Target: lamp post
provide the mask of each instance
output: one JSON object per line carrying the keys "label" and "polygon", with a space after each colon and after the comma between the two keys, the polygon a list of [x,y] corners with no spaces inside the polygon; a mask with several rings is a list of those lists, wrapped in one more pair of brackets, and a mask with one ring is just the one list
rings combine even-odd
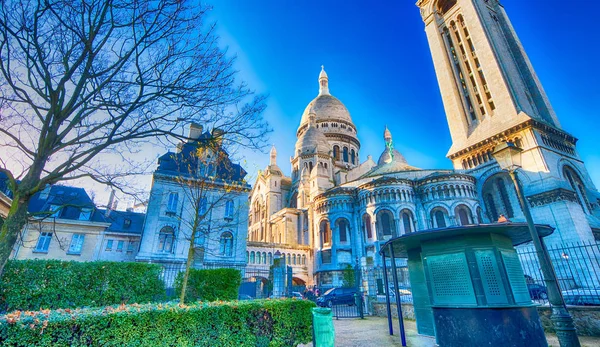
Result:
{"label": "lamp post", "polygon": [[561,347],[579,347],[580,343],[578,339],[572,318],[568,312],[557,281],[555,272],[553,267],[547,250],[543,241],[539,236],[534,224],[530,211],[529,206],[524,196],[522,187],[517,174],[517,170],[521,167],[521,155],[522,149],[510,142],[506,142],[498,145],[495,149],[493,155],[502,170],[506,170],[509,174],[514,183],[517,195],[525,216],[530,233],[538,258],[548,293],[549,301],[552,306],[552,313],[551,318]]}

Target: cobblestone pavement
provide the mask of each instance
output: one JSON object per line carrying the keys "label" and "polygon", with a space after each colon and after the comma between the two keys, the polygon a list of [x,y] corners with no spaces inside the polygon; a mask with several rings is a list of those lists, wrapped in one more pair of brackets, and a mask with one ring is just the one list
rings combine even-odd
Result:
{"label": "cobblestone pavement", "polygon": [[[335,347],[358,347],[401,346],[400,339],[398,332],[398,320],[394,319],[393,324],[394,332],[394,336],[389,335],[387,323],[387,319],[383,317],[367,317],[363,320],[357,319],[346,319],[334,320],[335,338]],[[431,347],[435,346],[435,339],[423,336],[419,336],[416,332],[416,328],[415,321],[405,320],[405,327],[408,346]],[[600,337],[580,337],[582,347],[595,347],[600,346]],[[547,339],[550,347],[559,347],[558,341],[554,334],[547,334]],[[312,347],[311,343],[300,347]]]}

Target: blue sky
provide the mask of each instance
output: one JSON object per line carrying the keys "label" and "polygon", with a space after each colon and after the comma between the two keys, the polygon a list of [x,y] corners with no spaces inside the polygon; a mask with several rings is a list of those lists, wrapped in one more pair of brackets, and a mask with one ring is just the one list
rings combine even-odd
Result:
{"label": "blue sky", "polygon": [[[378,1],[337,1],[217,0],[210,17],[217,22],[221,43],[238,56],[237,66],[241,78],[257,91],[270,94],[266,116],[273,129],[269,142],[277,145],[278,163],[284,172],[290,173],[289,161],[295,142],[295,134],[303,109],[318,93],[317,76],[324,64],[330,80],[330,91],[348,107],[356,126],[361,144],[361,162],[370,153],[376,160],[384,148],[382,136],[386,123],[392,132],[396,146],[412,165],[423,168],[451,168],[451,162],[445,157],[451,142],[422,21],[414,0]],[[597,133],[600,73],[596,64],[600,59],[600,43],[593,20],[582,20],[582,7],[566,5],[565,0],[503,0],[503,4],[538,74],[564,129],[580,139],[578,149],[596,184],[600,185],[600,147],[594,138]],[[251,173],[268,165],[268,154],[249,154],[246,166]],[[600,1],[585,1],[585,13],[600,13]]]}

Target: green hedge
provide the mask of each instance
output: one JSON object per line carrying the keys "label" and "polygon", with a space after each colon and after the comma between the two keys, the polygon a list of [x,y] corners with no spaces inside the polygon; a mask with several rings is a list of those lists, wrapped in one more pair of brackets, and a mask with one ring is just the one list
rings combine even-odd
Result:
{"label": "green hedge", "polygon": [[301,343],[308,343],[312,338],[312,320],[311,309],[315,304],[306,300],[284,299],[286,300],[264,300],[203,303],[181,306],[173,303],[165,304],[122,305],[104,308],[27,312],[18,311],[0,317],[0,345],[8,346],[142,346],[295,346]]}
{"label": "green hedge", "polygon": [[82,262],[51,260],[12,260],[7,263],[0,281],[0,311],[4,312],[16,310],[30,310],[83,307],[88,306],[104,306],[125,303],[143,303],[165,299],[165,287],[160,277],[161,265],[129,262]]}
{"label": "green hedge", "polygon": [[[241,282],[241,274],[239,270],[227,268],[222,268],[218,269],[190,269],[186,293],[186,302],[201,300],[202,301],[229,300],[236,300],[238,296],[238,292]],[[180,272],[177,276],[175,282],[176,295],[179,296],[182,286],[184,272]]]}

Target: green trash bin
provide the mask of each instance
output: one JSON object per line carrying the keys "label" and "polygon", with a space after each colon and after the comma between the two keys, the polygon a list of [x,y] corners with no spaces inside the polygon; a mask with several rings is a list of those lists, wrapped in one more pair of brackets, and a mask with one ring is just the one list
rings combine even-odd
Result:
{"label": "green trash bin", "polygon": [[327,308],[322,308],[318,307],[312,309],[313,319],[313,347],[334,347],[335,336],[333,322],[333,317],[331,309]]}

